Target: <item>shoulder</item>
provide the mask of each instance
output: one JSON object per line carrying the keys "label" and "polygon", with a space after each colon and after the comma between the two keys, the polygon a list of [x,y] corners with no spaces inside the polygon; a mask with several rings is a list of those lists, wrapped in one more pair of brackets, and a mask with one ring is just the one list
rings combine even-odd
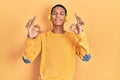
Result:
{"label": "shoulder", "polygon": [[71,39],[72,40],[76,40],[77,38],[77,36],[74,32],[70,31],[66,31],[66,34],[67,38]]}
{"label": "shoulder", "polygon": [[74,32],[68,31],[66,31],[66,33],[71,34]]}
{"label": "shoulder", "polygon": [[43,38],[41,37],[47,37],[50,33],[50,31],[43,31],[45,32],[41,32],[38,36],[39,37]]}
{"label": "shoulder", "polygon": [[66,31],[67,35],[73,37],[77,35],[73,32],[71,31],[70,31]]}
{"label": "shoulder", "polygon": [[49,32],[44,32],[46,31],[42,32],[37,36],[42,36],[47,34]]}

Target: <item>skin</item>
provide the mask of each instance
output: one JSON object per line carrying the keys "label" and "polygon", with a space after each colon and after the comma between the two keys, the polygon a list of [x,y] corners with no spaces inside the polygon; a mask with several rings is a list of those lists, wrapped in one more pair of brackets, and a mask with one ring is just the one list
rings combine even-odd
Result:
{"label": "skin", "polygon": [[[57,34],[61,34],[65,33],[64,26],[66,14],[65,16],[65,10],[64,9],[60,7],[55,7],[57,8],[54,8],[52,14],[51,15],[51,19],[53,26],[53,30],[51,31]],[[34,17],[27,22],[26,27],[28,31],[28,37],[32,39],[36,38],[42,31],[39,25],[34,25],[34,24],[36,17],[37,16]],[[77,23],[76,24],[72,24],[69,29],[71,30],[69,31],[72,31],[76,34],[78,34],[82,32],[83,31],[83,27],[84,23],[82,21],[80,17],[75,14],[75,16]]]}
{"label": "skin", "polygon": [[65,17],[66,17],[65,12],[65,10],[64,9],[60,7],[56,7],[55,9],[54,7],[52,14],[51,13],[52,17],[51,15],[51,20],[53,24],[53,28],[52,32],[59,34],[61,34],[65,32],[64,29]]}

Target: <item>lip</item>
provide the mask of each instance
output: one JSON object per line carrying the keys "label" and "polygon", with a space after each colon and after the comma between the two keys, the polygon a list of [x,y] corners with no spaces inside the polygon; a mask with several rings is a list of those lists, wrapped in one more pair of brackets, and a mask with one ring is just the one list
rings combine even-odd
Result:
{"label": "lip", "polygon": [[55,19],[55,21],[61,21],[61,19]]}

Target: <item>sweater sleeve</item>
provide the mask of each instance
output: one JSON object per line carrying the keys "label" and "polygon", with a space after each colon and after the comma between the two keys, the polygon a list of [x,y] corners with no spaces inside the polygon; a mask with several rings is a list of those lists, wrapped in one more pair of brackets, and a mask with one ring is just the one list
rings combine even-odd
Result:
{"label": "sweater sleeve", "polygon": [[23,53],[22,58],[25,63],[28,63],[33,62],[40,52],[41,50],[41,39],[40,35],[34,39],[27,38],[25,42],[25,45]]}
{"label": "sweater sleeve", "polygon": [[76,37],[77,37],[76,41],[77,39],[76,44],[76,54],[84,61],[89,61],[91,57],[90,53],[89,46],[87,39],[87,37],[84,31],[82,32],[79,34],[78,33]]}

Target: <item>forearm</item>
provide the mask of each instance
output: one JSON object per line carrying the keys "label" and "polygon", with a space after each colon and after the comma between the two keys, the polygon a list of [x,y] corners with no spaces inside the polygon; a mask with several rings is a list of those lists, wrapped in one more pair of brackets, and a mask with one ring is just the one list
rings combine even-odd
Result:
{"label": "forearm", "polygon": [[77,53],[83,61],[87,61],[91,58],[89,46],[87,39],[87,37],[84,31],[78,34],[77,35],[78,40],[77,45]]}
{"label": "forearm", "polygon": [[37,38],[33,39],[27,38],[25,44],[24,53],[23,51],[23,56],[22,56],[25,63],[30,62],[32,62],[37,56],[40,52],[41,50],[41,41]]}

